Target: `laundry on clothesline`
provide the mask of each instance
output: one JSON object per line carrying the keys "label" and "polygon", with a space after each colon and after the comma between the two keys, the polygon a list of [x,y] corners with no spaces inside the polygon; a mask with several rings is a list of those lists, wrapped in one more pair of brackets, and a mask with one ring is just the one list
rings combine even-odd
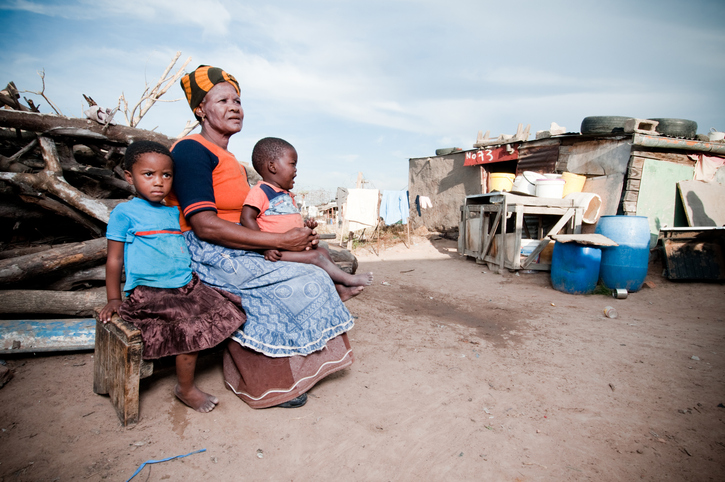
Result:
{"label": "laundry on clothesline", "polygon": [[377,226],[378,218],[378,212],[379,190],[375,189],[348,189],[347,205],[345,215],[346,220],[349,221],[349,231],[355,231],[369,227],[373,227]]}
{"label": "laundry on clothesline", "polygon": [[410,208],[408,196],[408,190],[402,191],[383,191],[380,207],[380,216],[384,221],[386,225],[392,225],[402,221],[402,224],[407,224],[409,215],[409,210]]}

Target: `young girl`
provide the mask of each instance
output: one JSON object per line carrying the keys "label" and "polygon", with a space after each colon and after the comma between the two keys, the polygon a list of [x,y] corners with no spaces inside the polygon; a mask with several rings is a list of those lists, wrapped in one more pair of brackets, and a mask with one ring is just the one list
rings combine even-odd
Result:
{"label": "young girl", "polygon": [[[313,219],[304,222],[291,193],[296,175],[297,153],[293,146],[283,139],[267,137],[261,140],[255,145],[252,155],[253,167],[264,180],[253,187],[245,200],[241,215],[241,222],[245,227],[266,232],[282,233],[293,228],[306,226],[313,229],[318,225]],[[265,259],[272,261],[289,261],[315,265],[325,270],[333,281],[343,302],[360,293],[364,286],[369,286],[374,278],[371,272],[352,275],[341,270],[332,260],[328,251],[322,248],[298,252],[271,250],[265,251]]]}
{"label": "young girl", "polygon": [[[108,249],[106,270],[107,304],[100,312],[100,320],[109,322],[114,311],[140,329],[144,343],[143,359],[152,359],[176,355],[177,384],[174,393],[183,403],[200,412],[209,412],[217,405],[218,399],[196,387],[193,379],[199,350],[213,347],[227,338],[245,322],[245,315],[231,300],[239,304],[240,300],[204,285],[192,272],[190,255],[180,229],[178,209],[161,204],[172,187],[173,165],[171,154],[163,145],[148,140],[131,143],[126,151],[124,166],[126,180],[136,188],[137,197],[119,205],[112,211],[107,229]],[[125,267],[126,282],[124,288],[128,296],[124,302],[121,298],[121,267]]]}

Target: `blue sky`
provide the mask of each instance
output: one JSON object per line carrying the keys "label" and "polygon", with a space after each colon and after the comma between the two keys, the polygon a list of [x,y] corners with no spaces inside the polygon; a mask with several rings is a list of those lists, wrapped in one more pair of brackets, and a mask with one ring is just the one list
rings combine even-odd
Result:
{"label": "blue sky", "polygon": [[[41,90],[37,71],[45,69],[46,93],[66,116],[82,117],[85,93],[104,106],[115,107],[122,92],[135,104],[146,83],[153,85],[177,51],[183,52],[180,62],[192,56],[188,71],[203,63],[222,67],[240,80],[245,117],[243,131],[234,137],[229,148],[240,160],[248,161],[255,141],[266,136],[283,137],[297,147],[300,160],[296,190],[353,187],[359,170],[375,189],[406,189],[409,158],[430,156],[439,147],[472,148],[478,130],[514,134],[519,123],[530,124],[532,132],[548,128],[552,121],[578,132],[582,118],[592,115],[687,118],[698,121],[700,133],[713,127],[725,131],[725,1],[556,1],[540,2],[371,0],[363,1],[128,0],[122,1],[92,0],[58,1],[0,0],[0,84],[13,80],[20,90]],[[176,137],[192,117],[186,102],[156,104],[139,126]],[[175,84],[164,99],[180,99],[183,91]],[[26,93],[41,105],[42,112],[51,112],[43,100]]]}

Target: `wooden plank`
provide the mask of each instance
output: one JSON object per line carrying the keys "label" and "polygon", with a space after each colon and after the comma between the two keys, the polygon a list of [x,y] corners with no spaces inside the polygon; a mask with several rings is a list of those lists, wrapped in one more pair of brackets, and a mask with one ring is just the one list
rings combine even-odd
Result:
{"label": "wooden plank", "polygon": [[28,320],[0,320],[0,354],[48,352],[85,350],[93,350],[95,340],[95,320],[91,318],[84,318],[80,319]]}
{"label": "wooden plank", "polygon": [[593,233],[589,234],[562,234],[552,235],[551,238],[558,242],[565,243],[573,242],[584,245],[603,246],[618,246],[618,243],[600,234]]}
{"label": "wooden plank", "polygon": [[546,237],[540,241],[540,242],[537,246],[521,265],[521,269],[527,269],[535,262],[539,255],[546,247],[550,243],[551,239]]}
{"label": "wooden plank", "polygon": [[634,202],[626,201],[622,203],[622,205],[623,211],[627,214],[634,215],[636,212],[636,201]]}
{"label": "wooden plank", "polygon": [[566,211],[557,222],[550,230],[545,237],[549,237],[553,235],[558,233],[569,221],[574,215],[577,209],[581,210],[581,208],[571,208]]}
{"label": "wooden plank", "polygon": [[630,179],[641,179],[642,173],[642,168],[640,167],[634,167],[630,166],[627,171],[627,178]]}
{"label": "wooden plank", "polygon": [[513,269],[519,269],[520,267],[521,239],[523,230],[522,226],[524,219],[524,210],[517,206],[516,206],[515,211],[516,215],[515,220],[515,232],[513,252],[512,261]]}
{"label": "wooden plank", "polygon": [[722,184],[692,180],[687,181],[680,181],[677,183],[678,191],[684,207],[689,226],[697,227],[708,226],[721,226],[725,225],[725,192],[725,188]]}
{"label": "wooden plank", "polygon": [[640,182],[641,183],[639,179],[628,179],[626,183],[625,190],[630,191],[639,191],[640,186]]}
{"label": "wooden plank", "polygon": [[465,255],[466,249],[466,244],[465,242],[467,234],[466,233],[466,222],[468,210],[465,204],[460,207],[459,232],[457,245],[458,255]]}
{"label": "wooden plank", "polygon": [[573,204],[565,207],[543,207],[539,206],[535,207],[531,206],[525,206],[521,207],[521,211],[526,215],[549,215],[560,216],[565,213],[569,212],[570,209],[574,209]]}
{"label": "wooden plank", "polygon": [[465,223],[466,224],[465,235],[466,235],[465,242],[466,244],[464,253],[468,256],[477,257],[480,251],[482,240],[483,238],[481,232],[482,217],[479,213],[479,216],[469,217]]}
{"label": "wooden plank", "polygon": [[484,260],[492,246],[492,242],[501,219],[501,209],[496,214],[496,216],[492,225],[489,230],[487,219],[484,222],[486,229],[484,242],[480,253],[478,257]]}
{"label": "wooden plank", "polygon": [[637,202],[639,197],[639,191],[625,191],[621,199],[625,202]]}
{"label": "wooden plank", "polygon": [[638,156],[633,155],[630,160],[629,166],[630,168],[641,169],[644,165],[646,158]]}
{"label": "wooden plank", "polygon": [[632,155],[635,156],[657,160],[687,164],[692,164],[696,161],[691,160],[688,155],[683,153],[665,152],[646,151],[638,149],[632,149]]}

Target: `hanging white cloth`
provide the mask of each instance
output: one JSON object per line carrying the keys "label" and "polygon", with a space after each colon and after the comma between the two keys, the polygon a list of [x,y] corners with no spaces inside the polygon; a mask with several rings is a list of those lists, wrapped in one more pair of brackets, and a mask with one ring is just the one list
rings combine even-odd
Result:
{"label": "hanging white cloth", "polygon": [[347,207],[345,215],[350,224],[349,231],[354,231],[369,227],[376,227],[378,220],[378,210],[379,190],[375,189],[349,189],[347,200]]}

